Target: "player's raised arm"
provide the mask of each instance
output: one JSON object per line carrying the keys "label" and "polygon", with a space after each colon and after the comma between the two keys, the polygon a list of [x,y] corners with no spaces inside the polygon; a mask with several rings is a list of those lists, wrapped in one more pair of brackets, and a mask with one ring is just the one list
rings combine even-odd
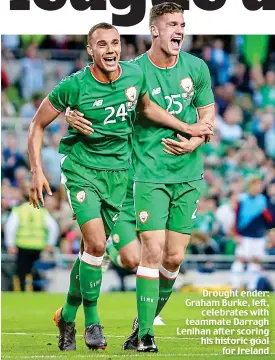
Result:
{"label": "player's raised arm", "polygon": [[[181,155],[192,152],[206,141],[211,140],[209,135],[205,136],[193,137],[188,140],[181,136],[182,135],[177,135],[179,142],[172,139],[162,139],[162,143],[165,147],[164,151],[172,155]],[[214,104],[212,104],[203,108],[198,109],[199,121],[201,123],[214,125],[215,108]]]}
{"label": "player's raised arm", "polygon": [[199,121],[205,124],[209,124],[213,126],[211,127],[214,127],[215,109],[215,105],[213,104],[210,105],[202,108],[198,108],[197,110],[198,110]]}
{"label": "player's raised arm", "polygon": [[39,208],[38,198],[44,206],[44,201],[42,192],[44,187],[49,195],[52,195],[51,190],[48,182],[44,174],[42,169],[41,158],[41,150],[43,142],[44,131],[45,127],[49,125],[59,114],[59,111],[53,108],[47,96],[41,104],[32,121],[30,125],[28,137],[28,152],[31,171],[32,177],[31,187],[29,196],[30,202],[35,208]]}
{"label": "player's raised arm", "polygon": [[198,81],[197,91],[194,100],[194,104],[197,109],[200,122],[210,125],[214,128],[215,108],[215,101],[214,96],[211,85],[211,78],[208,67],[207,67],[206,63],[202,61],[200,71],[200,77]]}
{"label": "player's raised arm", "polygon": [[[162,125],[168,127],[172,128],[190,135],[193,137],[207,135],[213,135],[213,120],[209,120],[210,118],[210,110],[202,109],[200,110],[202,119],[201,123],[189,124],[183,122],[179,120],[151,101],[147,93],[140,102],[142,110],[149,119]],[[66,113],[66,122],[73,128],[77,130],[85,135],[91,135],[94,131],[92,127],[90,122],[84,118],[83,114],[78,111],[67,108]],[[194,143],[198,144],[196,147],[203,143],[205,139],[197,139],[196,142],[194,138]],[[206,113],[209,115],[204,116]],[[159,118],[159,112],[161,113]],[[149,117],[153,115],[153,118]],[[147,115],[146,110],[148,113]]]}
{"label": "player's raised arm", "polygon": [[140,109],[144,114],[148,118],[153,121],[163,126],[168,127],[193,136],[213,135],[213,130],[212,126],[205,123],[200,122],[192,125],[185,123],[179,120],[169,113],[152,101],[151,102],[150,98],[147,92],[139,101]]}

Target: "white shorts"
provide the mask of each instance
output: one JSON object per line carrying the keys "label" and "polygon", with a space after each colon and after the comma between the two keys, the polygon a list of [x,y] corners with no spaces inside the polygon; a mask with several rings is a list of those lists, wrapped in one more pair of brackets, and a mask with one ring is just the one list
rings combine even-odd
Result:
{"label": "white shorts", "polygon": [[237,257],[242,257],[246,259],[250,259],[254,257],[260,259],[264,257],[265,255],[266,239],[264,238],[259,238],[241,237],[241,243],[237,245],[235,253]]}

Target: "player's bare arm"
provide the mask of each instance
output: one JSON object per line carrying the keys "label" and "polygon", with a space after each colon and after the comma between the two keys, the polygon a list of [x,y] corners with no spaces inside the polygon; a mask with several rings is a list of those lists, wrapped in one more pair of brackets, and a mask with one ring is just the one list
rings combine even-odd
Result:
{"label": "player's bare arm", "polygon": [[[205,140],[208,141],[210,136],[208,134],[205,138],[204,136],[198,137],[193,137],[189,140],[188,140],[180,135],[177,135],[179,142],[172,139],[162,139],[162,144],[165,146],[164,151],[172,155],[181,155],[192,152],[205,142]],[[198,109],[199,120],[201,123],[210,124],[214,125],[215,107],[214,104],[207,107]]]}
{"label": "player's bare arm", "polygon": [[31,186],[29,196],[29,201],[35,208],[39,209],[39,199],[44,207],[43,188],[45,188],[48,194],[52,196],[52,193],[48,181],[45,176],[43,172],[41,161],[41,150],[43,141],[44,131],[45,127],[49,125],[59,114],[59,112],[53,108],[48,99],[49,98],[45,98],[41,104],[32,121],[30,125],[28,137],[28,149],[29,159],[32,177]]}
{"label": "player's bare arm", "polygon": [[206,107],[196,109],[198,110],[199,123],[200,122],[209,125],[213,128],[214,128],[215,109],[215,104],[212,104]]}
{"label": "player's bare arm", "polygon": [[[193,136],[213,135],[213,125],[209,124],[205,121],[202,123],[199,122],[191,125],[183,122],[179,120],[156,104],[150,100],[149,96],[147,93],[140,101],[140,107],[142,112],[151,120],[158,123],[163,126],[168,127]],[[93,129],[91,127],[91,123],[83,117],[80,113],[75,110],[68,108],[66,112],[66,121],[72,128],[76,129],[85,135],[89,135],[93,133]]]}
{"label": "player's bare arm", "polygon": [[[211,105],[206,107],[197,109],[198,111],[199,121],[207,124],[211,124],[214,130],[215,107],[215,104],[211,104]],[[211,136],[210,135],[206,135],[208,136],[205,136],[205,143],[209,142],[211,140]]]}
{"label": "player's bare arm", "polygon": [[162,143],[164,146],[164,151],[172,155],[179,156],[177,155],[182,155],[193,152],[194,150],[204,143],[205,143],[205,138],[204,136],[200,137],[193,137],[189,140],[178,134],[177,137],[180,141],[176,141],[172,139],[166,138],[168,139],[162,139]]}
{"label": "player's bare arm", "polygon": [[213,129],[208,124],[204,123],[199,123],[192,125],[187,124],[179,120],[152,101],[151,101],[147,92],[139,101],[140,110],[141,110],[147,118],[163,126],[171,128],[190,135],[192,136],[213,135]]}

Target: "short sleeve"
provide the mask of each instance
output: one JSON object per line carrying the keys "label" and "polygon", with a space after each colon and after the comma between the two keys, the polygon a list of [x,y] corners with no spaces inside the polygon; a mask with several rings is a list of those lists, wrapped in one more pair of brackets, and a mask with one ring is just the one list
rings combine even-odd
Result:
{"label": "short sleeve", "polygon": [[48,96],[48,98],[51,104],[57,111],[62,112],[68,107],[73,105],[73,100],[75,92],[74,88],[73,83],[72,77],[65,77],[64,79],[60,81]]}
{"label": "short sleeve", "polygon": [[215,103],[215,101],[211,85],[211,80],[210,73],[208,67],[205,62],[202,61],[202,66],[201,66],[199,79],[197,87],[194,101],[194,105],[198,108],[202,108]]}

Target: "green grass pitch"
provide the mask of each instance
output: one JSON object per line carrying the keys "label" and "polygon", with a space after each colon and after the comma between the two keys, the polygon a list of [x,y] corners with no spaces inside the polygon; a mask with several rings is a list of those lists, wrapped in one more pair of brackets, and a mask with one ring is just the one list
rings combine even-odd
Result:
{"label": "green grass pitch", "polygon": [[76,320],[77,328],[77,348],[76,352],[63,353],[57,347],[57,336],[58,332],[52,320],[54,311],[63,304],[66,295],[42,293],[2,293],[2,359],[82,359],[89,358],[113,360],[118,359],[140,359],[149,358],[172,359],[227,359],[241,360],[256,359],[262,360],[266,358],[275,360],[275,294],[269,296],[270,322],[270,355],[221,355],[223,347],[235,347],[231,345],[203,345],[199,335],[177,336],[177,328],[184,328],[186,318],[203,319],[200,313],[202,309],[201,307],[185,307],[185,298],[196,299],[201,299],[201,294],[185,293],[174,293],[162,313],[163,322],[167,325],[155,327],[156,342],[160,352],[156,354],[139,354],[134,351],[126,352],[121,350],[121,345],[131,329],[132,321],[136,311],[135,293],[114,293],[102,294],[99,303],[99,311],[108,345],[107,351],[89,351],[84,344],[83,335],[83,310],[81,306]]}

